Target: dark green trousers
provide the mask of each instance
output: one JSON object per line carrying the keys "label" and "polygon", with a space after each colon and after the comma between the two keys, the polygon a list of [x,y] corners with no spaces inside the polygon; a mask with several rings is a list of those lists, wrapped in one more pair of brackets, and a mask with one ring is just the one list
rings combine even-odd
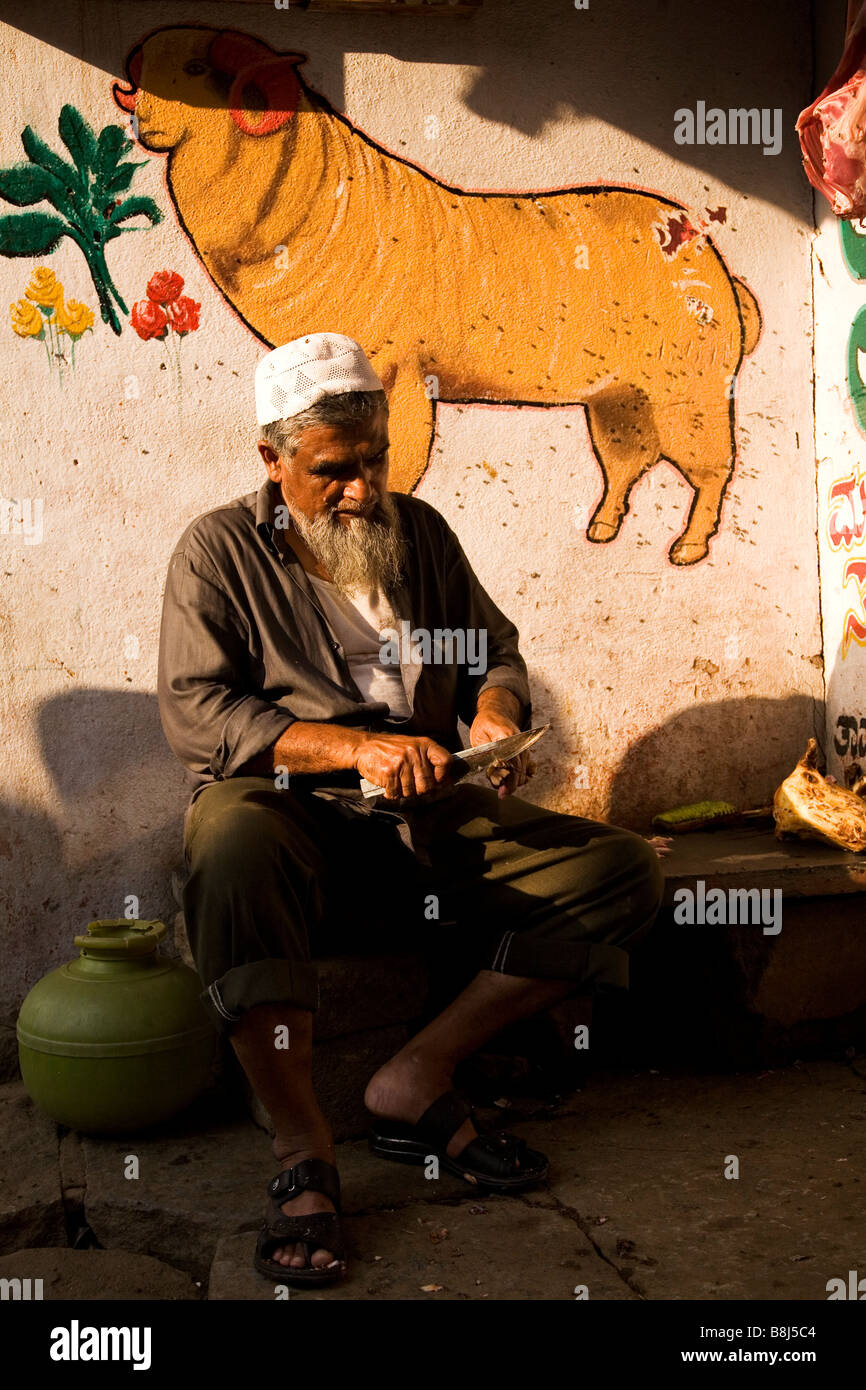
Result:
{"label": "dark green trousers", "polygon": [[359,953],[390,948],[419,952],[432,943],[456,955],[466,970],[488,969],[514,976],[572,981],[576,991],[591,993],[628,986],[628,948],[652,926],[661,901],[663,879],[657,856],[644,839],[632,832],[578,817],[550,812],[513,796],[500,799],[491,788],[463,784],[443,800],[404,813],[425,864],[408,850],[387,817],[361,816],[305,790],[275,788],[272,778],[243,776],[205,786],[187,813],[184,844],[189,873],[183,896],[190,945],[205,989],[203,999],[218,1030],[228,1032],[244,1010],[266,1001],[314,1011],[319,1002],[315,957],[338,950]]}

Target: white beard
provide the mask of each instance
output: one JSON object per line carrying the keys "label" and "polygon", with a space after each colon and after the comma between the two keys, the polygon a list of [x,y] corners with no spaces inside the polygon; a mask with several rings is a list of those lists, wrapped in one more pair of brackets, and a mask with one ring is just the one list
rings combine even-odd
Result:
{"label": "white beard", "polygon": [[373,590],[388,593],[394,589],[402,578],[406,549],[397,510],[386,493],[377,504],[371,517],[359,517],[347,522],[339,521],[333,511],[311,521],[292,503],[284,497],[287,509],[299,534],[311,552],[327,572],[335,586],[346,595]]}

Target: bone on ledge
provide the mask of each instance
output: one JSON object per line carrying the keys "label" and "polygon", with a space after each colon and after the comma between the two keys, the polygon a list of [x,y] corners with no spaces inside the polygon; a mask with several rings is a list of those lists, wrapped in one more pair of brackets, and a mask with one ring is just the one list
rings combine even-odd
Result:
{"label": "bone on ledge", "polygon": [[817,769],[817,745],[815,739],[810,739],[805,754],[775,793],[773,808],[777,839],[796,837],[828,841],[843,849],[855,852],[866,851],[866,801],[853,791],[827,781]]}

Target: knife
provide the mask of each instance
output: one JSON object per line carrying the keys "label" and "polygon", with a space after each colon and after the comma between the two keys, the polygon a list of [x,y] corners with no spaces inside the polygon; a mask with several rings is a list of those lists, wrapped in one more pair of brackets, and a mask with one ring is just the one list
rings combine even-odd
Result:
{"label": "knife", "polygon": [[[542,726],[452,754],[459,766],[450,766],[452,781],[459,781],[471,775],[485,771],[497,763],[504,763],[516,757],[538,741],[551,728],[549,723]],[[384,794],[386,788],[372,785],[366,778],[362,778],[360,786],[365,799]]]}

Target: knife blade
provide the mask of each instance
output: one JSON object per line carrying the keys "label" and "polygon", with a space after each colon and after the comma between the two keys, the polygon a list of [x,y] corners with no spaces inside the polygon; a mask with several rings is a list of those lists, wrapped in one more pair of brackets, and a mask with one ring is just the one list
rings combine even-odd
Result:
{"label": "knife blade", "polygon": [[[510,761],[536,743],[551,728],[549,723],[535,729],[518,733],[504,738],[453,753],[453,758],[460,766],[450,768],[452,780],[457,781],[486,770],[498,763]],[[365,778],[361,778],[361,789],[365,798],[370,798],[384,794],[386,788],[374,785]]]}

